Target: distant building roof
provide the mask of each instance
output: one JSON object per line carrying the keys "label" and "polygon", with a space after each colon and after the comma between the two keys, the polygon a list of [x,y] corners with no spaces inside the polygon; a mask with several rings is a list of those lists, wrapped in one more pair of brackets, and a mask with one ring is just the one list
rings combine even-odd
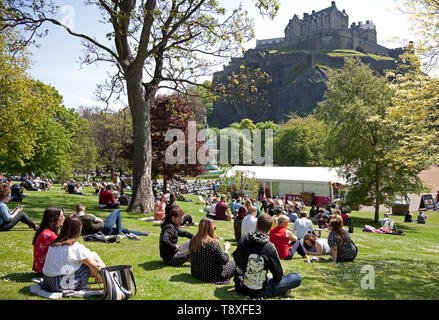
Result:
{"label": "distant building roof", "polygon": [[292,182],[325,183],[339,183],[344,184],[346,183],[345,179],[339,176],[335,168],[323,167],[276,167],[254,166],[236,166],[227,171],[226,176],[233,176],[236,171],[247,171],[253,173],[258,181],[269,181]]}

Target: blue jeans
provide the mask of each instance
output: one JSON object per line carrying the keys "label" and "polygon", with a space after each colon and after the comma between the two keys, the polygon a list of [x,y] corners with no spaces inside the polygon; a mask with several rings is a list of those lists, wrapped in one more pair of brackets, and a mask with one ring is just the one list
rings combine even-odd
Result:
{"label": "blue jeans", "polygon": [[262,295],[264,297],[272,297],[280,295],[291,289],[293,289],[301,285],[302,281],[301,276],[295,273],[291,273],[284,276],[280,281],[276,281],[270,277],[267,282],[267,283]]}
{"label": "blue jeans", "polygon": [[[136,235],[143,235],[146,233],[134,231],[131,231],[122,227],[121,223],[121,219],[122,219],[120,210],[114,210],[104,221],[104,227],[102,232],[106,235],[118,235],[120,232],[125,233],[132,233]],[[115,224],[117,226],[114,228]]]}

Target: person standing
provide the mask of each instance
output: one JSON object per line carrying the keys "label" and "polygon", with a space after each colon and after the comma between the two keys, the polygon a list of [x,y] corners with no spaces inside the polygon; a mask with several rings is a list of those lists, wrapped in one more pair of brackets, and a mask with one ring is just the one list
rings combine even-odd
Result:
{"label": "person standing", "polygon": [[[232,255],[236,264],[236,271],[234,276],[235,290],[239,293],[255,298],[270,297],[276,296],[287,293],[292,289],[301,285],[302,279],[300,275],[293,273],[285,275],[277,252],[274,244],[269,241],[268,233],[271,229],[272,219],[268,214],[261,214],[257,220],[256,230],[241,237],[237,248]],[[268,278],[268,270],[274,277]]]}

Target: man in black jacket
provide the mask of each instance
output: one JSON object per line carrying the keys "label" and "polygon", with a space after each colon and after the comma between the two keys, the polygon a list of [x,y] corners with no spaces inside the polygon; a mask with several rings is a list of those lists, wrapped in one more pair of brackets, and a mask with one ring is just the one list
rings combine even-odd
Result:
{"label": "man in black jacket", "polygon": [[180,246],[177,245],[178,241],[178,237],[184,237],[192,239],[194,235],[189,232],[180,229],[179,226],[182,224],[184,213],[182,209],[177,207],[172,209],[169,214],[165,219],[161,226],[160,243],[159,241],[160,256],[167,265],[176,266],[180,266],[190,259],[189,240]]}
{"label": "man in black jacket", "polygon": [[[255,298],[264,297],[273,297],[288,292],[288,291],[301,285],[302,279],[299,274],[293,273],[285,275],[277,252],[275,247],[269,240],[268,232],[270,231],[272,224],[272,218],[267,214],[261,214],[257,221],[256,231],[245,235],[240,240],[236,251],[232,254],[236,264],[236,270],[234,278],[236,292]],[[268,271],[272,272],[273,278],[267,276]]]}

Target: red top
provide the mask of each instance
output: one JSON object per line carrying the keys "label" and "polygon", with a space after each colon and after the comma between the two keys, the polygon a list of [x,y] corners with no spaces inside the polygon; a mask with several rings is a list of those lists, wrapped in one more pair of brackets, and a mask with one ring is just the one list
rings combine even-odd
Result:
{"label": "red top", "polygon": [[99,204],[107,205],[112,203],[116,202],[111,191],[107,190],[105,190],[101,192],[99,196]]}
{"label": "red top", "polygon": [[286,234],[287,229],[280,226],[277,226],[270,231],[269,237],[269,241],[273,243],[276,248],[277,251],[280,259],[285,259],[289,256],[289,252],[292,247],[292,245],[290,245],[290,241]]}
{"label": "red top", "polygon": [[34,250],[33,248],[34,256],[34,260],[32,270],[38,273],[42,273],[42,271],[45,261],[45,259],[50,243],[56,239],[57,235],[52,231],[48,229],[44,229],[39,235],[34,245]]}
{"label": "red top", "polygon": [[215,206],[216,219],[221,220],[227,220],[227,217],[226,212],[228,208],[228,205],[224,202],[220,202]]}
{"label": "red top", "polygon": [[349,217],[347,214],[342,214],[343,224],[344,225],[346,225],[346,222]]}

